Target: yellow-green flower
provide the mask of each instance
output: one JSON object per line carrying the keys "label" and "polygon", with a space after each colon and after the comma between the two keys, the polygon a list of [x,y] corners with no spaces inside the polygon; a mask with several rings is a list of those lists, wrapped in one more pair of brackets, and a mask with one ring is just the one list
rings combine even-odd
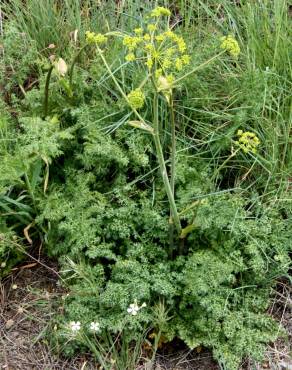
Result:
{"label": "yellow-green flower", "polygon": [[155,71],[155,77],[158,79],[161,75],[162,77],[162,70],[163,69],[159,68]]}
{"label": "yellow-green flower", "polygon": [[134,53],[130,53],[126,55],[125,60],[129,62],[135,61],[136,59],[136,58]]}
{"label": "yellow-green flower", "polygon": [[153,52],[155,49],[154,45],[150,43],[147,43],[145,46],[145,50],[150,51],[148,52]]}
{"label": "yellow-green flower", "polygon": [[85,34],[87,43],[94,43],[95,34],[94,32],[86,31],[86,33]]}
{"label": "yellow-green flower", "polygon": [[123,40],[123,45],[124,45],[131,51],[133,51],[136,47],[137,49],[138,44],[142,41],[142,38],[135,36],[125,36]]}
{"label": "yellow-green flower", "polygon": [[161,34],[156,36],[155,35],[155,40],[159,42],[160,42],[164,41],[165,37],[165,35]]}
{"label": "yellow-green flower", "polygon": [[168,69],[172,66],[172,62],[171,59],[167,58],[165,58],[162,62],[162,67],[164,70]]}
{"label": "yellow-green flower", "polygon": [[147,27],[148,31],[150,32],[154,32],[156,30],[157,26],[153,24],[149,24]]}
{"label": "yellow-green flower", "polygon": [[134,31],[134,33],[138,35],[142,35],[143,31],[143,30],[140,26],[139,28],[135,28]]}
{"label": "yellow-green flower", "polygon": [[127,95],[128,101],[130,105],[133,109],[139,109],[143,107],[144,105],[145,100],[145,96],[141,89],[140,90],[139,88],[132,91]]}
{"label": "yellow-green flower", "polygon": [[188,65],[190,64],[190,56],[186,54],[181,56],[181,61],[182,59],[183,64]]}
{"label": "yellow-green flower", "polygon": [[238,138],[238,142],[237,140],[236,143],[245,153],[251,152],[256,154],[257,148],[260,144],[260,141],[258,137],[253,133],[248,131],[244,132],[242,130],[238,130],[237,134]]}
{"label": "yellow-green flower", "polygon": [[170,16],[171,14],[170,10],[164,7],[161,7],[159,6],[154,9],[153,9],[151,13],[151,17]]}
{"label": "yellow-green flower", "polygon": [[169,84],[173,84],[173,83],[175,80],[174,76],[171,74],[170,75],[166,75],[166,78]]}
{"label": "yellow-green flower", "polygon": [[153,59],[157,59],[161,56],[160,55],[159,51],[158,51],[154,49],[152,52],[152,57]]}
{"label": "yellow-green flower", "polygon": [[[176,74],[184,69],[186,65],[190,64],[190,56],[186,53],[187,46],[182,36],[178,35],[168,26],[164,31],[156,33],[160,19],[155,19],[155,21],[150,19],[149,24],[144,27],[134,29],[134,35],[126,35],[123,39],[123,45],[127,47],[126,61],[134,61],[138,55],[140,60],[143,60],[149,71],[153,72],[157,80],[161,77],[166,78],[167,74]],[[170,12],[168,8],[158,7],[151,12],[151,17],[170,16]]]}
{"label": "yellow-green flower", "polygon": [[149,70],[152,68],[153,64],[153,60],[154,59],[148,58],[146,62],[147,63],[145,63]]}
{"label": "yellow-green flower", "polygon": [[169,57],[170,57],[175,53],[175,49],[172,47],[169,48],[165,50],[165,55]]}
{"label": "yellow-green flower", "polygon": [[179,50],[182,54],[183,53],[186,51],[186,44],[184,40],[181,36],[177,36],[175,39],[176,42]]}
{"label": "yellow-green flower", "polygon": [[232,57],[237,58],[240,53],[240,48],[238,43],[236,39],[230,35],[228,36],[221,37],[221,43],[220,47],[225,50],[229,52]]}
{"label": "yellow-green flower", "polygon": [[95,35],[95,41],[98,45],[99,44],[107,42],[107,37],[99,33]]}
{"label": "yellow-green flower", "polygon": [[150,41],[151,39],[150,35],[149,34],[145,34],[143,38],[144,38],[145,41]]}
{"label": "yellow-green flower", "polygon": [[101,44],[107,42],[107,37],[100,33],[96,34],[94,32],[86,31],[85,36],[86,34],[86,41],[90,44]]}
{"label": "yellow-green flower", "polygon": [[167,37],[172,39],[176,36],[174,32],[170,30],[167,31],[163,34]]}

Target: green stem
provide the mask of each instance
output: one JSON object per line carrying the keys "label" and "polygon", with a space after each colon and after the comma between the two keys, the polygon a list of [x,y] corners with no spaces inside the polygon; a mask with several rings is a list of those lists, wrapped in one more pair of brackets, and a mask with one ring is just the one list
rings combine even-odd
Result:
{"label": "green stem", "polygon": [[[170,183],[173,196],[175,199],[175,167],[176,145],[175,124],[174,106],[173,101],[173,95],[171,91],[169,105],[170,106],[171,136],[171,149],[170,160],[171,164]],[[174,235],[173,224],[170,224],[170,240],[171,256],[174,246]],[[170,217],[173,217],[172,213]]]}
{"label": "green stem", "polygon": [[175,193],[175,164],[176,148],[176,144],[175,125],[174,106],[173,103],[173,96],[171,92],[170,101],[170,105],[171,125],[171,182],[171,188],[174,195]]}
{"label": "green stem", "polygon": [[179,235],[180,235],[182,229],[173,194],[167,173],[167,171],[164,158],[161,144],[159,134],[158,110],[158,95],[155,91],[153,102],[154,116],[153,123],[154,129],[153,136],[161,174],[166,192],[168,197],[170,207],[172,216],[172,220],[176,228]]}
{"label": "green stem", "polygon": [[[153,134],[153,138],[155,145],[161,174],[169,202],[172,215],[172,220],[174,223],[179,235],[180,235],[182,229],[175,202],[170,183],[168,178],[167,171],[159,136],[158,110],[158,96],[157,92],[155,92],[154,99],[154,120],[153,124],[154,128]],[[118,90],[122,96],[131,108],[134,113],[141,122],[147,126],[147,124],[139,113],[131,105],[126,94],[124,92],[111,70],[100,48],[96,48],[107,70]],[[155,91],[157,91],[156,87]]]}
{"label": "green stem", "polygon": [[229,161],[230,160],[238,153],[240,149],[239,148],[236,150],[215,170],[213,176],[211,177],[211,181],[213,181],[217,178],[216,177],[220,172],[223,167],[224,169],[224,167]]}
{"label": "green stem", "polygon": [[25,182],[27,189],[32,201],[34,210],[37,215],[37,209],[36,202],[33,190],[32,189],[30,181],[28,176],[26,172],[25,171],[24,176]]}
{"label": "green stem", "polygon": [[137,111],[137,110],[132,107],[129,101],[127,96],[119,84],[105,58],[100,48],[97,48],[97,50],[108,72],[117,88],[121,94],[122,96],[131,108],[133,112],[141,122],[147,125],[143,118],[141,116]]}
{"label": "green stem", "polygon": [[72,90],[73,75],[74,69],[74,68],[81,54],[88,45],[89,44],[85,44],[76,54],[72,62],[69,73],[69,85]]}
{"label": "green stem", "polygon": [[45,89],[44,106],[44,116],[46,119],[48,112],[48,108],[49,92],[49,88],[51,76],[54,66],[52,65],[49,70],[47,74],[47,76],[45,85]]}

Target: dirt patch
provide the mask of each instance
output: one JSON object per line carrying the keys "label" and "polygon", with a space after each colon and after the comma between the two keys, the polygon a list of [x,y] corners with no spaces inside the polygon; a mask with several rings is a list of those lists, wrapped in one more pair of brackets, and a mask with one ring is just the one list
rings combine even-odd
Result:
{"label": "dirt patch", "polygon": [[47,268],[36,263],[34,264],[29,263],[20,268],[13,274],[0,283],[0,361],[1,369],[12,370],[57,370],[61,369],[72,370],[82,369],[82,366],[87,369],[98,369],[94,364],[88,366],[88,360],[85,358],[76,358],[71,361],[64,359],[57,358],[50,349],[44,335],[52,318],[55,314],[56,309],[55,304],[60,297],[64,293],[57,284],[58,278],[56,265],[46,261]]}

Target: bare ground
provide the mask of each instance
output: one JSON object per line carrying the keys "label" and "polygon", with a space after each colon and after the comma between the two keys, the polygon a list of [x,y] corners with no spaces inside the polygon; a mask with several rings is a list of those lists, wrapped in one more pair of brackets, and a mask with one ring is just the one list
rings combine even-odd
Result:
{"label": "bare ground", "polygon": [[[58,279],[57,266],[47,261],[43,264],[27,262],[17,269],[0,284],[0,369],[11,370],[84,370],[100,369],[99,365],[89,356],[77,357],[71,360],[56,356],[50,348],[44,335],[52,318],[58,309],[56,303],[65,292],[57,284]],[[291,356],[292,350],[292,311],[291,288],[286,282],[280,282],[275,293],[270,312],[285,327],[289,334],[289,338],[279,340],[269,346],[266,353],[265,360],[262,364],[255,364],[248,360],[242,365],[242,370],[292,370],[292,360]],[[219,365],[213,360],[210,352],[206,350],[199,351],[191,351],[184,348],[166,348],[157,355],[156,370],[220,370]],[[148,369],[143,364],[137,370]]]}

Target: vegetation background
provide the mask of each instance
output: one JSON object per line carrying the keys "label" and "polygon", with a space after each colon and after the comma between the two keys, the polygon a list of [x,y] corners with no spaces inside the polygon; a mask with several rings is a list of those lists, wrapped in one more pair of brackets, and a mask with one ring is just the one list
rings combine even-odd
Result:
{"label": "vegetation background", "polygon": [[[49,319],[36,336],[36,342],[45,341],[57,356],[69,358],[79,353],[90,356],[106,369],[156,368],[157,349],[176,346],[178,340],[198,352],[208,347],[221,369],[239,369],[243,362],[252,368],[263,362],[266,345],[280,336],[289,341],[281,324],[266,313],[276,295],[276,287],[289,291],[291,254],[292,204],[291,4],[286,0],[224,1],[209,0],[151,1],[12,0],[1,4],[0,125],[0,274],[17,302],[17,288],[11,279],[12,270],[33,263],[50,265],[57,274],[59,286],[49,299],[37,290],[33,295]],[[173,91],[176,143],[175,161],[176,167],[175,200],[186,236],[183,249],[176,234],[172,246],[169,242],[169,205],[159,171],[157,157],[150,135],[128,124],[133,118],[132,111],[112,80],[111,72],[127,94],[136,89],[145,75],[145,63],[129,63],[124,59],[127,53],[120,38],[111,38],[102,51],[110,65],[110,74],[93,47],[86,47],[86,31],[105,34],[116,31],[132,36],[135,28],[147,26],[147,16],[157,4],[171,10],[170,28],[186,42],[191,62],[178,78],[220,53],[220,37],[231,35],[238,41],[241,51],[237,60],[226,52],[179,83]],[[160,93],[158,101],[159,132],[167,169],[171,169],[171,119],[166,98]],[[253,133],[260,141],[256,152],[240,150],[238,131]],[[145,84],[145,104],[140,114],[150,124],[156,108],[153,99],[153,88]],[[7,324],[7,315],[1,324],[4,339],[22,313],[16,313],[10,312],[13,323]],[[127,312],[136,301],[139,309],[136,316]],[[35,322],[26,305],[26,319]],[[99,325],[96,333],[90,330],[92,322]],[[287,361],[287,356],[279,356],[277,364]],[[283,301],[291,307],[291,297]]]}

